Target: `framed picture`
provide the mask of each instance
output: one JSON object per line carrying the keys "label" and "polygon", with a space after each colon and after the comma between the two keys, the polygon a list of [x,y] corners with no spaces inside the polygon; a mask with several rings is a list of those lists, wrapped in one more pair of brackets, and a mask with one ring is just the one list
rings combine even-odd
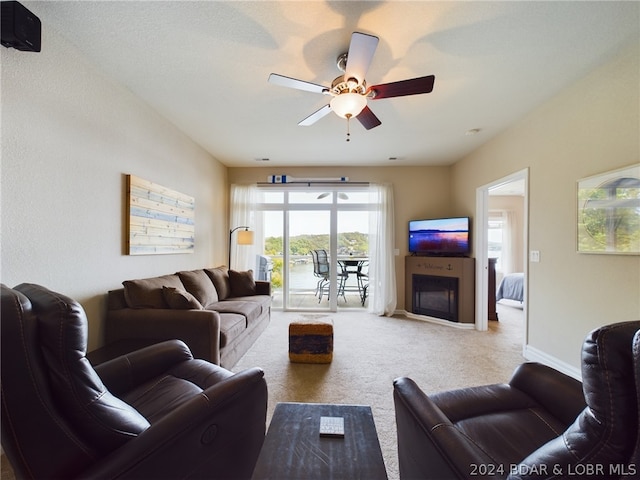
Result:
{"label": "framed picture", "polygon": [[640,163],[631,166],[582,179],[578,181],[577,200],[578,252],[582,253],[605,254],[640,254]]}
{"label": "framed picture", "polygon": [[195,201],[192,197],[132,175],[127,175],[128,212],[127,237],[128,255],[135,255],[187,253],[194,253],[195,223]]}

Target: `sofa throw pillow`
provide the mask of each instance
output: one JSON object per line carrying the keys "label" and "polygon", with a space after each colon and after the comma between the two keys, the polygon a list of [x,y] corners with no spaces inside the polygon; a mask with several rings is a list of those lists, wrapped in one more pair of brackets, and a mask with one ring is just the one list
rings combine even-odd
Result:
{"label": "sofa throw pillow", "polygon": [[223,300],[227,298],[231,295],[228,271],[226,266],[220,266],[215,268],[209,269],[205,269],[206,274],[210,277],[216,289],[219,300]]}
{"label": "sofa throw pillow", "polygon": [[190,293],[184,290],[171,287],[162,286],[162,291],[165,301],[171,309],[185,310],[190,309],[203,309],[202,304]]}
{"label": "sofa throw pillow", "polygon": [[200,269],[199,270],[189,271],[181,271],[177,273],[187,292],[193,295],[203,307],[205,307],[213,303],[218,301],[218,295],[215,287],[210,277],[206,274],[204,270]]}
{"label": "sofa throw pillow", "polygon": [[229,281],[232,297],[250,296],[256,294],[256,285],[253,276],[253,271],[251,270],[240,272],[232,270],[229,270]]}
{"label": "sofa throw pillow", "polygon": [[163,296],[162,287],[165,286],[183,289],[185,288],[177,275],[166,275],[162,276],[144,279],[122,281],[127,305],[131,308],[168,308]]}

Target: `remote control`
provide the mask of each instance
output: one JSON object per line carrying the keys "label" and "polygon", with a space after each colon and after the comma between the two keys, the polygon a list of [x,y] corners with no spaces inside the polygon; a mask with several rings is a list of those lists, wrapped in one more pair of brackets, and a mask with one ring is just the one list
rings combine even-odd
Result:
{"label": "remote control", "polygon": [[322,416],[320,419],[320,436],[325,437],[344,437],[344,417],[328,417]]}

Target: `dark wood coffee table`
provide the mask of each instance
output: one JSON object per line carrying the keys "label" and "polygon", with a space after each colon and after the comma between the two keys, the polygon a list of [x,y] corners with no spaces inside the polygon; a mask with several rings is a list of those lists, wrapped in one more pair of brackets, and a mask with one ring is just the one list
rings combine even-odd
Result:
{"label": "dark wood coffee table", "polygon": [[[388,479],[370,406],[300,403],[277,403],[263,446],[251,479],[324,479],[364,479],[369,480]],[[344,417],[345,438],[319,437],[320,416]]]}

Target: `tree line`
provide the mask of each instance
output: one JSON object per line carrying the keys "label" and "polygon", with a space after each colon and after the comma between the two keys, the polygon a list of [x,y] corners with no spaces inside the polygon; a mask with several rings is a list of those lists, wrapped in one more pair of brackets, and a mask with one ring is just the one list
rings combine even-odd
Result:
{"label": "tree line", "polygon": [[[303,255],[309,255],[310,251],[320,249],[329,250],[330,234],[317,234],[313,235],[305,234],[292,237],[289,240],[290,255],[302,256]],[[338,255],[345,255],[351,254],[355,255],[366,255],[368,251],[368,234],[357,232],[346,232],[338,234]],[[265,255],[272,256],[283,256],[283,237],[267,237],[265,240]]]}

